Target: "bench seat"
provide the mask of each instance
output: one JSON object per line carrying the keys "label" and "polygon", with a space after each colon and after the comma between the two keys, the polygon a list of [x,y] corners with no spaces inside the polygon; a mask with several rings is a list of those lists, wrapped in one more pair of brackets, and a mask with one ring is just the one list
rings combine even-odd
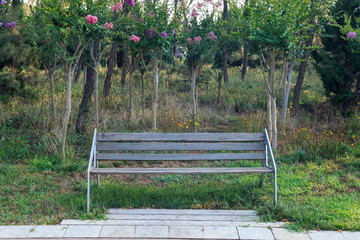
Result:
{"label": "bench seat", "polygon": [[237,168],[224,167],[220,168],[95,168],[91,169],[91,173],[96,174],[228,174],[249,173],[273,173],[274,169],[267,167],[247,167]]}

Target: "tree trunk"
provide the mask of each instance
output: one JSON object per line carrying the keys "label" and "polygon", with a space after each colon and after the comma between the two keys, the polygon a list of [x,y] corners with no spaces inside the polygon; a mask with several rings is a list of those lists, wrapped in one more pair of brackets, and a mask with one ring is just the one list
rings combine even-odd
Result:
{"label": "tree trunk", "polygon": [[271,97],[271,108],[272,126],[272,134],[271,143],[273,151],[276,152],[277,150],[277,132],[278,134],[277,127],[277,113],[276,100],[276,96],[274,95],[272,96]]}
{"label": "tree trunk", "polygon": [[270,93],[268,93],[267,102],[267,121],[268,129],[269,139],[272,139],[272,113],[271,109],[272,109],[271,101],[271,97]]}
{"label": "tree trunk", "polygon": [[85,86],[87,79],[86,81],[87,77],[87,66],[88,65],[84,64],[84,68],[83,81],[83,91],[85,87]]}
{"label": "tree trunk", "polygon": [[[285,91],[284,102],[282,115],[282,119],[284,126],[285,124],[286,114],[287,110],[289,95],[290,91],[291,81],[293,69],[295,65],[295,61],[292,61],[288,69],[286,76],[288,83],[287,81],[286,93]],[[284,83],[284,87],[285,89],[285,85]]]}
{"label": "tree trunk", "polygon": [[75,71],[74,83],[78,83],[77,82],[80,77],[81,72],[83,65],[84,60],[84,56],[80,56],[82,57],[80,59],[78,65]]}
{"label": "tree trunk", "polygon": [[94,83],[94,103],[95,115],[94,119],[95,123],[95,128],[98,128],[99,124],[99,111],[98,94],[98,72],[99,64],[97,63],[95,63],[95,67],[94,70],[95,74]]}
{"label": "tree trunk", "polygon": [[218,93],[217,100],[217,104],[218,108],[220,106],[221,90],[222,75],[223,74],[219,73],[218,78]]}
{"label": "tree trunk", "polygon": [[145,70],[143,69],[141,69],[141,87],[142,85],[141,93],[142,109],[142,114],[144,119],[145,117],[145,89],[143,88],[145,88],[144,84],[145,86],[144,80]]}
{"label": "tree trunk", "polygon": [[118,42],[115,42],[112,46],[110,53],[110,55],[108,59],[107,64],[108,67],[106,76],[104,84],[103,92],[103,96],[104,98],[108,98],[110,94],[111,84],[112,74],[113,76],[115,65],[116,67],[117,60],[117,56]]}
{"label": "tree trunk", "polygon": [[76,123],[76,132],[80,132],[83,131],[84,125],[88,111],[89,111],[88,106],[91,100],[91,98],[94,88],[94,84],[95,72],[93,68],[89,68],[86,72],[86,79],[83,94],[82,101],[79,107],[79,111]]}
{"label": "tree trunk", "polygon": [[[295,113],[299,109],[299,105],[300,101],[301,90],[303,83],[306,71],[308,64],[308,60],[310,53],[310,49],[307,49],[313,45],[314,34],[312,32],[307,42],[306,43],[306,47],[308,47],[304,50],[304,54],[301,60],[303,60],[301,62],[298,76],[294,91],[293,104],[293,108]],[[313,22],[315,26],[315,19]]]}
{"label": "tree trunk", "polygon": [[71,70],[69,70],[66,74],[67,82],[66,101],[66,109],[63,120],[63,124],[61,132],[61,147],[63,158],[64,160],[65,158],[65,154],[66,138],[67,130],[70,116],[71,110],[71,93],[72,75]]}
{"label": "tree trunk", "polygon": [[194,62],[193,64],[192,62],[191,70],[192,78],[191,86],[191,90],[192,108],[192,113],[194,120],[196,117],[197,113],[197,109],[196,92],[196,87],[197,71],[197,67]]}
{"label": "tree trunk", "polygon": [[[223,64],[222,62],[223,68],[223,74],[224,82],[225,84],[229,84],[228,69],[227,65],[228,59],[228,51],[227,47],[228,46],[224,46],[223,51]],[[228,20],[228,0],[223,0],[224,7],[223,12],[223,20],[226,21]],[[224,25],[223,25],[226,30],[227,27],[225,23],[224,22]],[[226,43],[224,44],[226,45]]]}
{"label": "tree trunk", "polygon": [[[241,77],[242,80],[245,80],[247,72],[248,62],[248,55],[249,49],[248,42],[246,42],[245,41],[244,46],[243,63]],[[248,5],[249,0],[245,0],[244,4],[246,8]],[[247,11],[245,11],[244,14],[244,18],[248,17],[247,16]]]}
{"label": "tree trunk", "polygon": [[51,122],[54,123],[55,123],[56,117],[55,99],[54,86],[53,71],[48,73],[50,85],[51,101]]}
{"label": "tree trunk", "polygon": [[248,53],[249,49],[247,41],[246,43],[245,41],[244,48],[243,63],[241,77],[242,80],[245,80],[247,72],[248,64]]}
{"label": "tree trunk", "polygon": [[127,72],[128,64],[128,57],[126,53],[124,53],[123,58],[122,74],[121,77],[121,88],[124,88],[125,86]]}
{"label": "tree trunk", "polygon": [[158,60],[155,51],[154,55],[153,64],[153,71],[154,91],[153,95],[152,112],[152,128],[153,132],[156,132],[157,128],[157,105],[158,91],[159,75],[158,64]]}
{"label": "tree trunk", "polygon": [[128,123],[130,126],[133,116],[133,109],[132,92],[132,78],[133,72],[130,71],[129,74],[129,102]]}

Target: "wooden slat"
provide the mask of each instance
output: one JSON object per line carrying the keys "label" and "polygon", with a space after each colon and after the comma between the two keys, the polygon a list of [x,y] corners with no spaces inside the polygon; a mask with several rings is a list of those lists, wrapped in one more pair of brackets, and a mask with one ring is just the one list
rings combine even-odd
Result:
{"label": "wooden slat", "polygon": [[109,153],[100,153],[96,156],[97,160],[120,161],[180,161],[186,161],[209,160],[265,160],[265,153],[230,153],[208,154],[131,154]]}
{"label": "wooden slat", "polygon": [[162,143],[122,143],[102,142],[98,142],[96,146],[97,151],[103,151],[101,150],[110,151],[265,151],[265,143]]}
{"label": "wooden slat", "polygon": [[266,167],[245,167],[243,168],[95,168],[91,169],[91,173],[98,174],[219,174],[223,173],[225,174],[248,173],[269,173],[273,172],[273,169]]}
{"label": "wooden slat", "polygon": [[147,141],[170,142],[198,142],[196,141],[205,142],[228,142],[226,141],[235,142],[250,142],[265,141],[265,133],[97,133],[97,141]]}

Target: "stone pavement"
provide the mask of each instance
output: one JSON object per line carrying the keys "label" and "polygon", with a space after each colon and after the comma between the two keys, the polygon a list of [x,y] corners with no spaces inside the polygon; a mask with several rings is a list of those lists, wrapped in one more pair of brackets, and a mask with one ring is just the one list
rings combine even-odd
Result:
{"label": "stone pavement", "polygon": [[0,239],[70,239],[74,240],[87,239],[133,239],[229,239],[252,240],[360,240],[360,232],[313,231],[298,233],[294,232],[290,232],[282,227],[284,223],[260,223],[258,217],[254,211],[220,210],[186,210],[142,209],[127,210],[121,209],[111,209],[107,220],[98,221],[90,220],[81,221],[79,220],[63,220],[60,225],[46,226],[47,225],[31,226],[0,226]]}

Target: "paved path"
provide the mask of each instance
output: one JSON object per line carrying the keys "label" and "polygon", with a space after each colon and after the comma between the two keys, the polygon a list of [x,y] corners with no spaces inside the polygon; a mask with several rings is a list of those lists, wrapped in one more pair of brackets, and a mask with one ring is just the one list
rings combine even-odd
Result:
{"label": "paved path", "polygon": [[85,239],[135,239],[229,239],[254,240],[360,240],[360,232],[313,231],[301,233],[294,233],[282,228],[283,223],[260,223],[258,217],[254,211],[220,210],[190,210],[138,209],[132,210],[112,209],[107,216],[108,220],[99,221],[87,220],[83,221],[77,220],[63,220],[60,225],[48,226],[0,226],[0,239],[72,239],[76,240]]}

